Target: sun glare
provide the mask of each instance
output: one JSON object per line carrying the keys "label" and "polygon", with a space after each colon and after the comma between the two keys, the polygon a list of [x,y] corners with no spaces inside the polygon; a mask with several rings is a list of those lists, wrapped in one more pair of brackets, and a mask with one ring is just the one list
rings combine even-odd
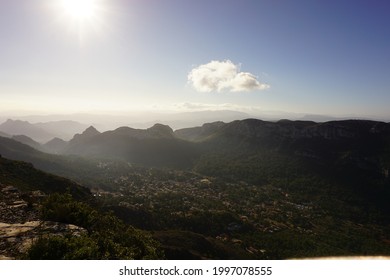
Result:
{"label": "sun glare", "polygon": [[61,0],[61,3],[65,13],[72,17],[73,19],[81,21],[90,19],[94,16],[96,12],[97,6],[96,0]]}
{"label": "sun glare", "polygon": [[105,17],[107,9],[106,1],[102,0],[56,0],[51,2],[51,6],[58,16],[56,20],[67,28],[70,33],[78,34],[79,40],[83,45],[89,35],[101,33],[105,26]]}

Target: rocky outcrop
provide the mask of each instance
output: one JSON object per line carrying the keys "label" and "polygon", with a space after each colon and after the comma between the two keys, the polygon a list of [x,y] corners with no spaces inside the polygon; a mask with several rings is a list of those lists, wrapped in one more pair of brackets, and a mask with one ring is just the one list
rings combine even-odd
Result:
{"label": "rocky outcrop", "polygon": [[71,234],[76,236],[86,232],[86,230],[80,227],[73,225],[47,221],[35,220],[37,221],[30,221],[23,223],[16,223],[12,224],[0,222],[0,259],[10,259],[17,258],[26,252],[33,243],[37,239],[51,235],[56,235],[63,236]]}
{"label": "rocky outcrop", "polygon": [[41,191],[35,191],[23,193],[16,187],[9,185],[0,184],[0,259],[11,259],[18,258],[27,251],[33,242],[39,238],[49,235],[64,235],[68,234],[79,235],[85,232],[85,229],[73,225],[47,221],[43,221],[39,219],[38,203],[47,196]]}
{"label": "rocky outcrop", "polygon": [[27,221],[32,220],[38,219],[38,213],[37,202],[42,198],[46,195],[37,191],[33,192],[29,192],[23,193],[17,188],[13,186],[9,185],[7,186],[0,184],[0,222],[7,223],[23,223]]}

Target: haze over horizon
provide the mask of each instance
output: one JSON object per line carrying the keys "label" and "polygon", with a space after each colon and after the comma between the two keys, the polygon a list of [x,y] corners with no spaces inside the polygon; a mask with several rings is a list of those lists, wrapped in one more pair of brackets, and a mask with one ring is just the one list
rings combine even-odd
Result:
{"label": "haze over horizon", "polygon": [[172,113],[227,110],[243,112],[255,116],[266,113],[313,114],[341,117],[347,116],[390,120],[388,108],[390,99],[388,79],[390,75],[390,31],[389,4],[385,2],[352,1],[296,1],[292,2],[215,0],[183,1],[168,0],[164,1],[82,0],[76,1],[52,0],[13,0],[0,3],[0,34],[2,41],[0,48],[0,109],[3,115],[71,114],[78,113],[107,113],[115,115],[125,115],[140,112]]}

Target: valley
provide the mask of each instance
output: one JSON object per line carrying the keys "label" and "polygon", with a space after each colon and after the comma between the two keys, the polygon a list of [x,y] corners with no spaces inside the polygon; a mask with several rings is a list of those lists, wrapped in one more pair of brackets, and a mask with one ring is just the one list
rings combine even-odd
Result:
{"label": "valley", "polygon": [[[390,123],[354,120],[320,123],[305,121],[288,121],[268,122],[252,119],[227,123],[217,122],[197,127],[173,131],[170,127],[157,124],[148,129],[119,128],[112,131],[100,132],[91,127],[76,135],[53,154],[44,153],[10,138],[0,138],[1,169],[0,180],[3,187],[12,186],[20,190],[27,201],[32,197],[25,192],[40,191],[45,195],[39,201],[35,200],[20,215],[34,214],[22,222],[37,220],[63,223],[86,229],[87,233],[80,237],[67,235],[60,240],[70,248],[84,237],[86,244],[94,244],[95,251],[78,255],[70,249],[60,258],[101,258],[108,249],[100,244],[108,233],[107,222],[96,218],[97,211],[106,219],[114,219],[117,229],[128,228],[148,245],[145,255],[124,254],[116,250],[108,254],[109,258],[227,259],[282,259],[339,256],[390,256],[390,205],[390,181],[388,175],[390,164]],[[2,195],[2,217],[17,202]],[[52,256],[36,249],[34,254],[9,256],[38,258]],[[37,175],[36,168],[73,180]],[[64,203],[73,207],[56,214],[57,204]],[[10,221],[3,218],[1,222],[21,223],[20,219]],[[131,246],[113,240],[115,246]]]}

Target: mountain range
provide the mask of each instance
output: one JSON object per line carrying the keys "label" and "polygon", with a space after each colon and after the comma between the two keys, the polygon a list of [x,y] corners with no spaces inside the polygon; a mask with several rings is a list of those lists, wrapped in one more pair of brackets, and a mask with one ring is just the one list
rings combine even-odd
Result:
{"label": "mountain range", "polygon": [[[16,120],[27,121],[32,124],[60,123],[66,120],[71,120],[83,124],[89,124],[102,131],[111,130],[124,126],[128,126],[134,128],[145,129],[152,126],[156,123],[164,123],[175,129],[197,126],[209,122],[216,120],[228,122],[235,120],[239,120],[253,117],[253,115],[239,111],[229,110],[201,110],[203,111],[187,112],[165,112],[151,111],[128,113],[122,115],[105,113],[99,114],[89,114],[51,115],[36,115],[20,116],[4,117],[2,118]],[[87,126],[74,132],[71,136],[84,130]],[[59,132],[64,133],[61,130],[61,126],[57,126]]]}
{"label": "mountain range", "polygon": [[[349,120],[324,122],[280,120],[273,122],[256,119],[245,119],[225,123],[221,121],[204,124],[200,126],[174,130],[167,125],[156,124],[147,129],[137,129],[124,126],[113,130],[99,131],[91,125],[67,141],[56,138],[43,145],[38,143],[26,136],[0,137],[0,165],[10,163],[4,158],[33,163],[12,163],[12,174],[0,180],[7,183],[18,184],[33,174],[35,180],[39,180],[33,167],[72,179],[92,189],[96,196],[108,192],[101,201],[106,209],[125,221],[142,229],[155,232],[155,236],[163,245],[165,252],[173,258],[180,256],[204,258],[221,239],[232,250],[237,247],[257,258],[282,258],[339,254],[390,254],[388,225],[390,221],[390,123],[362,120]],[[202,244],[202,253],[192,253],[193,238]],[[248,258],[247,253],[239,254]]]}
{"label": "mountain range", "polygon": [[229,123],[217,122],[205,124],[200,127],[182,129],[174,131],[168,126],[157,124],[146,130],[123,127],[114,130],[101,133],[92,127],[88,128],[84,133],[76,135],[68,144],[64,153],[71,154],[102,157],[113,156],[128,160],[137,164],[137,159],[147,156],[152,158],[160,153],[163,161],[179,156],[183,159],[200,156],[204,153],[208,154],[219,150],[231,153],[237,149],[241,153],[267,149],[282,153],[286,152],[314,157],[329,156],[348,149],[352,153],[361,154],[365,151],[367,155],[385,157],[390,133],[390,124],[381,122],[358,120],[334,121],[323,123],[317,123],[310,121],[295,121],[283,120],[276,122],[270,122],[254,119],[247,119],[240,121],[234,121]]}
{"label": "mountain range", "polygon": [[22,135],[26,136],[39,143],[45,143],[51,140],[56,137],[63,139],[68,140],[73,137],[73,135],[87,128],[87,125],[82,124],[74,121],[62,121],[42,122],[33,124],[27,121],[15,120],[9,119],[0,125],[0,136],[7,137],[11,137],[17,135]]}
{"label": "mountain range", "polygon": [[[282,120],[275,122],[264,121],[256,119],[247,119],[225,123],[220,121],[206,124],[196,127],[181,129],[174,131],[167,125],[156,124],[147,129],[136,129],[128,127],[120,127],[114,130],[100,132],[92,126],[88,127],[84,132],[75,134],[68,142],[56,137],[43,145],[24,135],[13,136],[14,140],[26,144],[32,148],[51,153],[101,158],[113,158],[150,166],[178,166],[190,168],[200,159],[218,152],[230,154],[237,153],[242,155],[264,151],[287,155],[293,155],[297,158],[317,158],[321,160],[330,159],[339,162],[349,159],[359,161],[359,166],[366,166],[375,164],[386,169],[385,163],[388,156],[390,128],[390,123],[364,120],[333,121],[322,123],[318,123],[311,121],[298,121]],[[33,127],[30,123],[23,123],[24,126]],[[6,121],[9,126],[16,121]]]}
{"label": "mountain range", "polygon": [[17,136],[12,139],[0,138],[0,154],[12,159],[23,160],[34,163],[39,168],[62,175],[71,174],[75,171],[74,166],[67,164],[69,156],[83,157],[85,159],[102,159],[119,160],[134,164],[150,167],[176,168],[196,171],[207,175],[235,179],[244,179],[251,182],[262,182],[268,177],[293,177],[298,173],[320,173],[324,176],[338,177],[341,181],[347,177],[351,185],[356,178],[362,177],[361,182],[370,177],[387,183],[390,166],[390,123],[362,120],[335,121],[320,123],[309,121],[295,121],[283,120],[271,122],[254,119],[247,119],[228,123],[220,122],[208,123],[201,126],[173,131],[169,126],[157,124],[147,129],[137,129],[122,127],[110,131],[100,132],[90,125],[83,133],[77,134],[69,141],[54,139],[42,146],[24,136]]}

